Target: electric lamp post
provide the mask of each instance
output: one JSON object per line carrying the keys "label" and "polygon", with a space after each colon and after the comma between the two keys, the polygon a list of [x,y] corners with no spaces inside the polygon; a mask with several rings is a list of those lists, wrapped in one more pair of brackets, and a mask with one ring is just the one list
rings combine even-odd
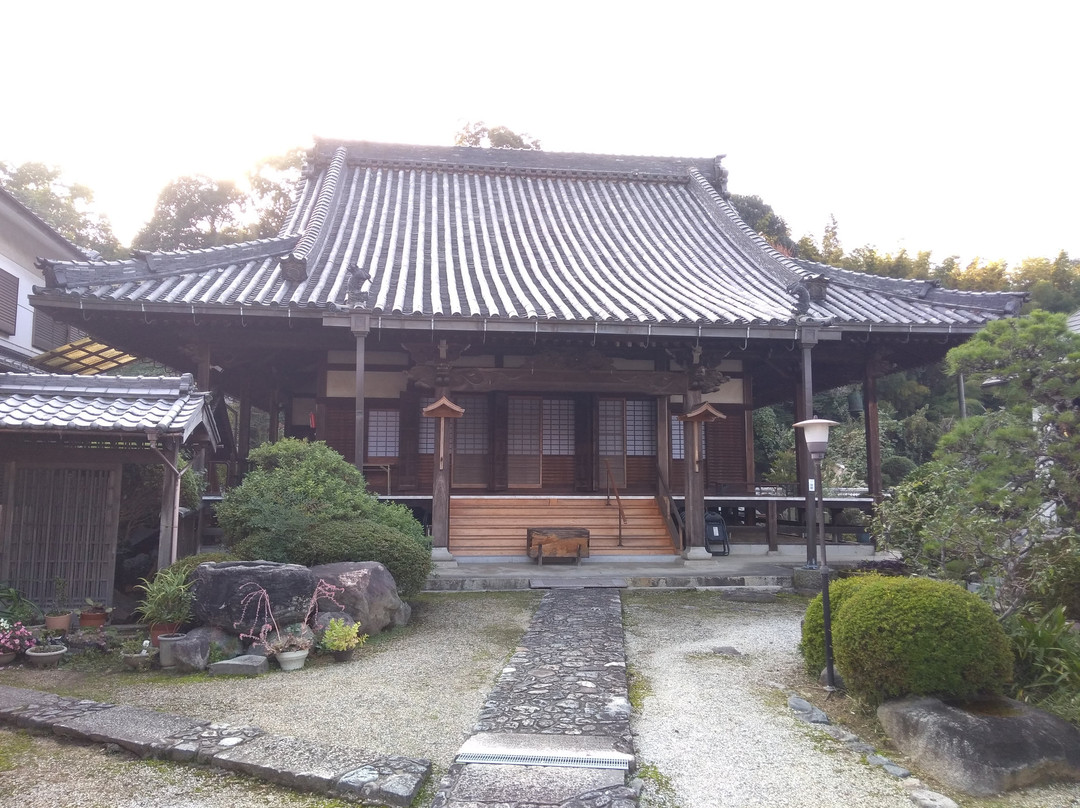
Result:
{"label": "electric lamp post", "polygon": [[825,419],[811,419],[795,423],[793,427],[802,429],[805,442],[813,464],[812,490],[816,490],[814,514],[807,514],[807,531],[812,543],[813,534],[817,531],[820,554],[820,577],[821,577],[827,688],[831,690],[835,688],[835,677],[832,652],[831,617],[829,594],[830,571],[827,564],[823,515],[823,493],[821,481],[821,464],[827,450],[830,427],[839,423]]}

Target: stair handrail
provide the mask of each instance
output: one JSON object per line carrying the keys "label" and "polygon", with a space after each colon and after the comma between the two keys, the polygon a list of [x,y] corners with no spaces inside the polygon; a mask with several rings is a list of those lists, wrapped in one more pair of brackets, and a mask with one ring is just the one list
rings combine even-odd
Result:
{"label": "stair handrail", "polygon": [[660,510],[663,516],[670,536],[680,552],[685,548],[685,526],[683,518],[675,503],[658,465],[657,470],[657,492],[656,496]]}
{"label": "stair handrail", "polygon": [[607,486],[607,497],[606,504],[610,506],[612,493],[614,493],[618,510],[618,547],[623,547],[623,533],[622,529],[623,525],[627,520],[609,460],[605,458],[603,462],[606,468]]}

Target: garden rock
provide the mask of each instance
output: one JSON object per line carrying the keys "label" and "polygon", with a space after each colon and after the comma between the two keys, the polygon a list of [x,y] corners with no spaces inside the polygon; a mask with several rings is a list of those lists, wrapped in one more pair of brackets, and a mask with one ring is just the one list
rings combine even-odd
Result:
{"label": "garden rock", "polygon": [[251,582],[264,588],[269,595],[274,615],[279,625],[304,621],[308,610],[311,596],[318,580],[311,570],[301,565],[281,564],[263,561],[239,561],[201,564],[195,571],[193,612],[199,621],[221,629],[233,635],[250,632],[254,621],[254,603],[245,611],[242,601],[255,587],[245,585]]}
{"label": "garden rock", "polygon": [[[390,627],[406,625],[411,616],[411,608],[400,599],[394,579],[384,565],[378,562],[342,562],[312,567],[311,571],[316,581],[321,579],[345,590],[335,596],[342,608],[357,622],[361,624],[363,633],[371,635]],[[320,607],[328,610],[337,608],[328,600],[320,600]]]}
{"label": "garden rock", "polygon": [[[181,670],[200,670],[206,667],[215,648],[218,659],[228,659],[238,656],[241,652],[241,645],[238,638],[218,628],[202,626],[188,632],[185,639],[174,645],[174,649],[177,654],[178,666]],[[192,653],[190,663],[194,664],[201,656],[205,638],[206,658],[203,662],[202,668],[187,668],[187,654]],[[197,656],[194,648],[195,644],[200,649]],[[190,652],[187,646],[192,646]]]}
{"label": "garden rock", "polygon": [[204,628],[198,628],[188,633],[172,645],[176,669],[180,672],[194,672],[204,670],[208,664],[210,647],[210,629]]}
{"label": "garden rock", "polygon": [[885,703],[878,708],[878,717],[886,732],[896,745],[921,771],[958,790],[974,796],[984,796],[1058,780],[1080,780],[1080,730],[1060,718],[1017,701],[998,697],[971,703],[964,708],[947,704],[936,698],[911,698]]}
{"label": "garden rock", "polygon": [[347,612],[324,612],[320,611],[313,621],[313,626],[314,631],[320,634],[325,631],[331,620],[341,620],[345,625],[350,626],[356,622]]}

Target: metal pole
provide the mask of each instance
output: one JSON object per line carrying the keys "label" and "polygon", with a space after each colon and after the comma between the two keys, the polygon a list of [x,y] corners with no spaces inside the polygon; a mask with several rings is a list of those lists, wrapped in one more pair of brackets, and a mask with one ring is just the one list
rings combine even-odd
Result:
{"label": "metal pole", "polygon": [[[835,689],[835,677],[832,647],[831,612],[829,594],[830,572],[826,559],[825,537],[823,528],[819,533],[821,564],[819,570],[821,578],[825,657],[826,655],[826,688],[831,691]],[[815,515],[815,523],[819,515],[823,521],[823,499],[820,495],[821,481],[821,457],[814,457],[814,464],[815,476],[819,490],[819,495],[817,506],[819,513]]]}

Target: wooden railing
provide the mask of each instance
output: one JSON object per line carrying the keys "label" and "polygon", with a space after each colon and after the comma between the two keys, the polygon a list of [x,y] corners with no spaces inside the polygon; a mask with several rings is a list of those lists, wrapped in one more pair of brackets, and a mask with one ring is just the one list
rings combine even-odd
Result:
{"label": "wooden railing", "polygon": [[611,505],[611,498],[613,493],[617,504],[619,517],[617,521],[618,525],[618,546],[623,547],[623,525],[627,520],[610,463],[606,458],[604,464],[606,469],[607,485],[607,504]]}
{"label": "wooden railing", "polygon": [[658,466],[656,476],[658,489],[656,496],[660,511],[664,518],[668,531],[677,550],[681,552],[685,545],[685,527],[682,515],[675,503],[661,471]]}

